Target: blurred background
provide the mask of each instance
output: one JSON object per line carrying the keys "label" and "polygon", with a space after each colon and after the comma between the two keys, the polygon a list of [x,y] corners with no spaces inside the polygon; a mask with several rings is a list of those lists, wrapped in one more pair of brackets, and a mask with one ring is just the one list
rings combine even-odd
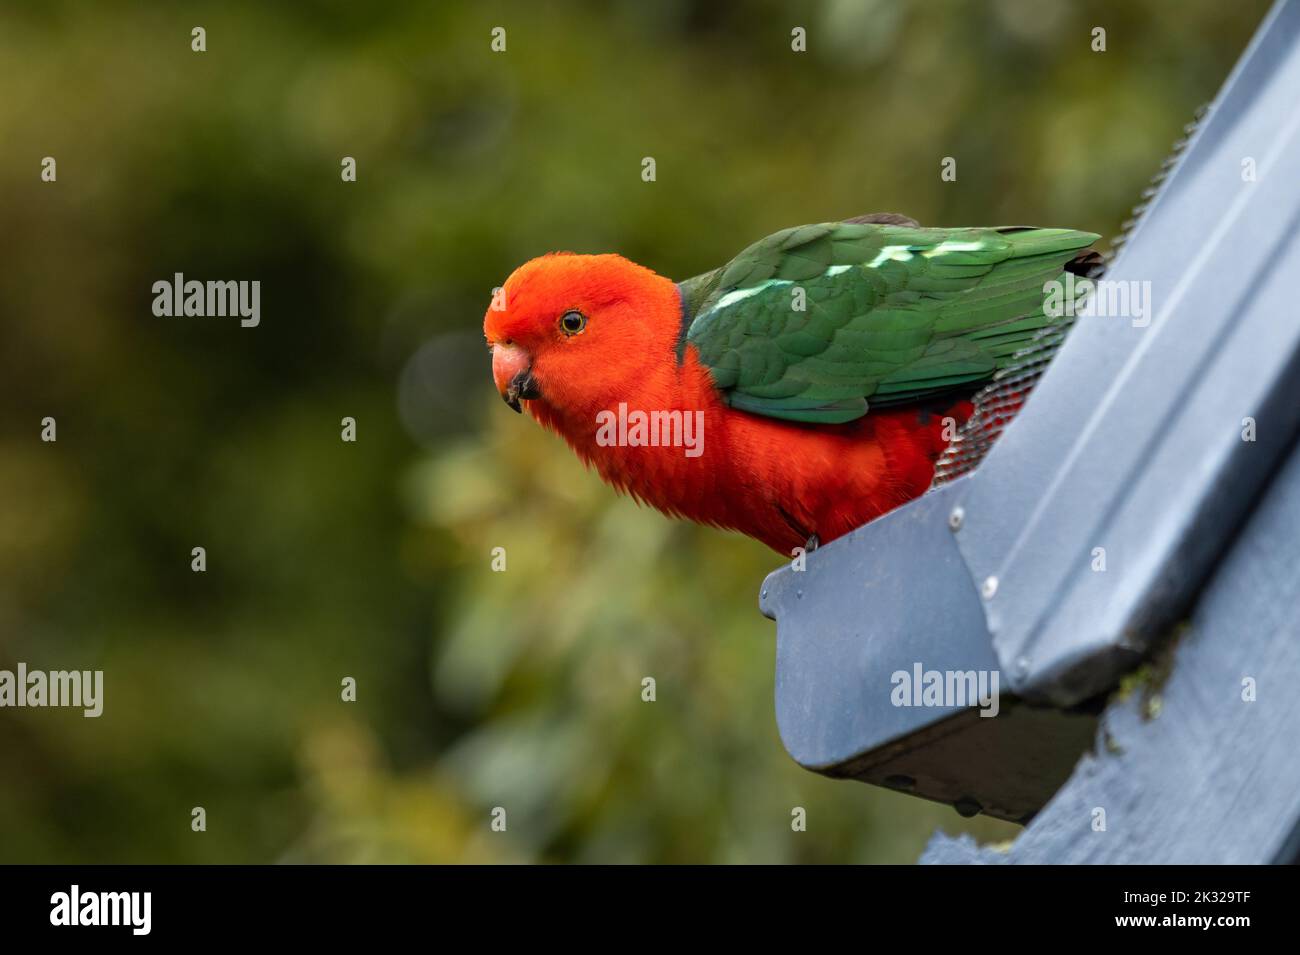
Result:
{"label": "blurred background", "polygon": [[[1003,841],[1017,828],[798,768],[782,750],[772,714],[774,626],[756,612],[758,586],[778,558],[750,539],[670,522],[607,490],[560,442],[506,409],[493,389],[480,326],[492,290],[522,261],[550,250],[618,251],[676,279],[703,272],[778,228],[876,211],[904,212],[929,225],[1063,225],[1113,235],[1194,110],[1213,96],[1267,8],[1263,0],[907,2],[879,0],[461,3],[43,3],[0,10],[0,669],[104,669],[104,716],[85,720],[79,710],[0,709],[0,862],[913,862],[935,828]],[[235,319],[155,318],[151,285],[172,276],[262,281],[262,325],[243,330]],[[357,443],[340,441],[341,417],[357,419]],[[341,157],[357,158],[357,182],[340,181]],[[39,441],[44,416],[57,419],[57,444]],[[44,156],[57,158],[57,183],[39,180]],[[207,548],[207,572],[190,571],[192,547]],[[507,832],[489,830],[494,806],[508,809]],[[793,806],[807,808],[807,832],[790,831]],[[957,158],[957,182],[939,180],[944,156]],[[191,52],[192,27],[206,28],[207,53]],[[807,29],[807,53],[791,52],[793,27]],[[643,677],[657,679],[657,702],[641,702]],[[206,808],[207,832],[190,830],[194,806]],[[506,548],[507,571],[491,571],[492,548]],[[656,158],[657,182],[641,181],[644,156]],[[357,702],[340,700],[343,678],[357,680]],[[489,48],[496,26],[506,28],[506,52]],[[1106,52],[1092,52],[1095,26],[1106,28]]]}

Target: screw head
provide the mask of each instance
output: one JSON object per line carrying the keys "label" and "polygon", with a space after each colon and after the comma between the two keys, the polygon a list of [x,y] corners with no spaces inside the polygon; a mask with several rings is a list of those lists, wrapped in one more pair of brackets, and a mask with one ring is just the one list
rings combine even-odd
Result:
{"label": "screw head", "polygon": [[999,582],[997,577],[990,575],[984,581],[982,587],[982,595],[984,599],[989,600],[993,598],[997,591]]}
{"label": "screw head", "polygon": [[964,509],[959,506],[953,508],[948,519],[948,523],[951,530],[956,531],[960,529],[964,520]]}

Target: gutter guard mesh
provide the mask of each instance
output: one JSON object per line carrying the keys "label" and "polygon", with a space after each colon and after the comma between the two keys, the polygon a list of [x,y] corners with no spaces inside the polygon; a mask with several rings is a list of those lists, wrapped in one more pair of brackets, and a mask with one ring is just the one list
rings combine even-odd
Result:
{"label": "gutter guard mesh", "polygon": [[[978,466],[1008,424],[1012,421],[1059,350],[1074,323],[1073,316],[1040,330],[1028,346],[1016,353],[1012,364],[998,372],[991,381],[971,398],[975,410],[937,461],[931,487],[936,488],[972,471]],[[1106,266],[1113,260],[1147,212],[1165,180],[1181,158],[1195,131],[1208,112],[1208,106],[1201,106],[1151,180],[1104,258]],[[1097,276],[1104,274],[1104,266]]]}

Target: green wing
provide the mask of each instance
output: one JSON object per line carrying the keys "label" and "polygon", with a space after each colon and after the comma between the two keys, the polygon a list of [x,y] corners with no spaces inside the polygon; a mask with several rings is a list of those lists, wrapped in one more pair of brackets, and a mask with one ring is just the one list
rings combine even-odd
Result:
{"label": "green wing", "polygon": [[686,326],[682,344],[692,344],[731,407],[758,414],[809,423],[842,423],[863,416],[871,406],[912,402],[987,380],[1043,327],[1058,321],[1043,312],[1044,284],[1062,275],[1066,264],[1099,237],[1094,234],[1064,229],[1000,228],[940,229],[841,221],[785,229],[754,244],[721,269],[680,283]]}

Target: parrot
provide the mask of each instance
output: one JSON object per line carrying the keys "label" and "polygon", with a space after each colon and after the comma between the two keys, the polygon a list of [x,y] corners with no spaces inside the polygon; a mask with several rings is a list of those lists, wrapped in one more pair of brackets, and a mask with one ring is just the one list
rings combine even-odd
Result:
{"label": "parrot", "polygon": [[1044,328],[1062,320],[1043,304],[1053,281],[1097,274],[1102,257],[1090,247],[1100,236],[1071,229],[1013,226],[977,228],[923,227],[904,215],[880,213],[784,229],[755,242],[720,268],[677,282],[615,253],[550,252],[520,265],[495,292],[483,322],[495,387],[507,404],[561,437],[612,488],[675,517],[750,536],[785,556],[822,546],[926,492],[937,461],[974,408],[971,398]]}

